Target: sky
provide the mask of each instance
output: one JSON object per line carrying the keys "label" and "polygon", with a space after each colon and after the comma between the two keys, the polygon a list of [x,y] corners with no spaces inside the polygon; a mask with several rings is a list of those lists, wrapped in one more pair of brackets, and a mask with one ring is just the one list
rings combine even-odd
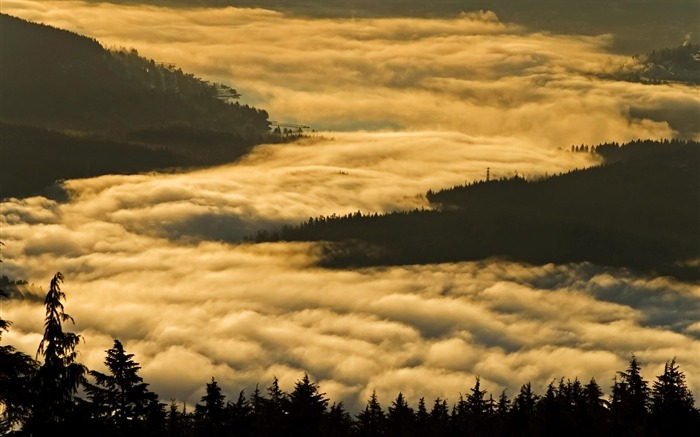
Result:
{"label": "sky", "polygon": [[[260,145],[240,162],[178,174],[113,175],[64,182],[71,199],[62,203],[40,197],[5,200],[2,204],[3,275],[25,279],[45,289],[56,271],[65,274],[66,311],[76,319],[75,330],[86,340],[79,347],[81,363],[99,371],[106,351],[117,337],[142,366],[142,376],[162,398],[197,403],[212,375],[234,400],[240,389],[269,385],[275,375],[288,391],[306,370],[331,399],[357,411],[375,389],[384,407],[402,391],[414,406],[420,396],[454,401],[480,378],[483,387],[496,396],[505,388],[511,397],[528,381],[542,394],[550,382],[562,378],[596,379],[605,391],[635,353],[649,381],[662,372],[664,363],[675,357],[697,399],[700,388],[700,288],[667,278],[645,277],[589,264],[530,266],[495,259],[478,262],[338,271],[315,268],[321,247],[309,244],[239,244],[243,237],[284,224],[293,224],[321,215],[382,212],[427,207],[424,192],[482,179],[488,166],[492,177],[519,175],[531,178],[599,164],[592,155],[567,152],[572,145],[650,138],[700,138],[698,89],[678,84],[650,86],[604,78],[613,70],[638,68],[634,58],[614,52],[615,35],[558,34],[503,21],[492,11],[477,10],[437,17],[308,17],[260,8],[180,8],[96,3],[4,0],[1,12],[90,35],[109,48],[136,48],[143,56],[175,65],[202,78],[231,85],[243,95],[241,101],[268,110],[272,120],[310,125],[318,132],[296,144]],[[39,301],[3,301],[1,316],[15,323],[2,340],[34,356],[42,333],[43,311]]]}

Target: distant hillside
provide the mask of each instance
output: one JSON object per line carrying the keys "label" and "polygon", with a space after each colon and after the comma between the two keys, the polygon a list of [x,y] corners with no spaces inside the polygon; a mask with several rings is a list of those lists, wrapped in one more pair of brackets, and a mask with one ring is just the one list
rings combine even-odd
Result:
{"label": "distant hillside", "polygon": [[321,217],[300,225],[257,235],[257,241],[328,241],[327,252],[323,263],[328,266],[360,266],[447,262],[502,257],[537,264],[587,261],[603,265],[625,267],[695,280],[700,280],[700,269],[686,262],[700,257],[700,143],[640,141],[623,145],[607,144],[593,149],[606,158],[606,164],[538,180],[528,181],[520,177],[479,182],[426,194],[434,209],[375,215],[354,214],[346,217]]}
{"label": "distant hillside", "polygon": [[649,84],[658,84],[678,82],[694,85],[700,84],[700,44],[685,44],[677,47],[654,50],[648,54],[636,56],[639,66],[631,70],[626,70],[616,73],[615,77],[621,79]]}
{"label": "distant hillside", "polygon": [[[91,176],[102,172],[127,173],[176,166],[206,165],[233,160],[243,155],[254,145],[262,142],[269,129],[267,112],[237,103],[238,93],[232,88],[208,83],[170,65],[162,65],[139,56],[136,50],[114,52],[106,50],[95,40],[74,33],[0,14],[0,93],[0,112],[2,153],[0,197],[26,195],[39,192],[45,185],[38,185],[38,181],[10,181],[10,174],[20,168],[39,169],[56,166],[51,174],[64,178]],[[53,143],[60,144],[61,148],[52,149]]]}
{"label": "distant hillside", "polygon": [[0,170],[0,192],[3,196],[24,197],[39,194],[54,196],[61,194],[53,185],[58,180],[72,178],[83,178],[106,174],[131,174],[153,170],[187,166],[192,163],[182,156],[162,148],[156,149],[95,137],[82,138],[46,129],[27,126],[0,123],[0,136],[2,143]]}

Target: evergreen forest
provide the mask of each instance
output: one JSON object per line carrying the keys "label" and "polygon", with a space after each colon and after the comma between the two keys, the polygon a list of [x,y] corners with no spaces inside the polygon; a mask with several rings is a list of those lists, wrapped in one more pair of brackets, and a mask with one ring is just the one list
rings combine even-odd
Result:
{"label": "evergreen forest", "polygon": [[268,136],[270,126],[267,111],[239,103],[240,94],[228,85],[207,82],[171,64],[142,57],[135,49],[106,49],[96,40],[65,30],[27,21],[5,14],[0,14],[0,76],[0,127],[3,155],[0,165],[0,198],[56,194],[46,188],[63,179],[90,177],[105,174],[126,174],[219,164],[232,161],[244,155],[257,143],[280,140]]}

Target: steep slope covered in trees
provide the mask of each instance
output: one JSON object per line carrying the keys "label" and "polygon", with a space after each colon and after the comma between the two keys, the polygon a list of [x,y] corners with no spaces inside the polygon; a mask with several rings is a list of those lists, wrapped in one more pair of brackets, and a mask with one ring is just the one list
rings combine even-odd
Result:
{"label": "steep slope covered in trees", "polygon": [[434,209],[375,215],[355,214],[343,217],[322,217],[272,233],[259,233],[257,240],[330,241],[324,262],[330,266],[351,266],[445,262],[482,259],[499,256],[532,263],[562,263],[587,261],[604,265],[626,267],[693,280],[699,279],[698,268],[691,263],[700,254],[700,179],[700,143],[639,141],[621,146],[607,143],[594,149],[607,160],[604,165],[529,182],[521,177],[480,182],[426,194]]}
{"label": "steep slope covered in trees", "polygon": [[[108,51],[95,40],[74,33],[0,14],[1,93],[0,108],[3,153],[1,197],[31,195],[46,187],[46,181],[20,177],[30,167],[37,173],[52,166],[45,178],[74,178],[109,173],[128,173],[175,166],[207,165],[229,161],[242,156],[254,145],[261,142],[269,129],[267,112],[237,103],[238,93],[228,86],[207,83],[170,65],[163,65],[139,56],[136,50]],[[74,164],[60,167],[61,162]]]}

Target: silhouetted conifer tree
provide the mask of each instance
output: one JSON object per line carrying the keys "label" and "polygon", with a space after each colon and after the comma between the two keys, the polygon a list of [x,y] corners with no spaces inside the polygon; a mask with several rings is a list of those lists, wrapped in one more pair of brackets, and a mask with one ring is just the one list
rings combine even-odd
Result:
{"label": "silhouetted conifer tree", "polygon": [[415,427],[415,422],[414,411],[408,404],[405,398],[400,391],[396,398],[388,408],[386,424],[387,422],[387,434],[392,436],[403,437],[414,435]]}
{"label": "silhouetted conifer tree", "polygon": [[364,409],[357,415],[357,431],[359,436],[366,437],[371,437],[384,436],[386,427],[386,417],[377,398],[376,391],[373,392]]}
{"label": "silhouetted conifer tree", "polygon": [[506,393],[505,388],[499,396],[498,400],[496,403],[494,415],[495,415],[494,431],[494,435],[507,435],[512,434],[510,431],[510,418],[511,402]]}
{"label": "silhouetted conifer tree", "polygon": [[79,387],[85,380],[86,367],[76,361],[77,357],[76,347],[80,340],[80,336],[70,332],[63,332],[63,322],[74,320],[64,310],[62,302],[65,298],[65,293],[61,291],[60,285],[63,281],[63,275],[59,272],[51,279],[49,291],[46,296],[44,303],[46,308],[45,329],[43,337],[38,348],[37,356],[43,356],[43,362],[36,375],[34,386],[35,402],[31,416],[28,421],[25,429],[29,435],[39,435],[50,432],[55,435],[68,432],[68,423],[72,420],[76,407],[76,400],[74,396]]}
{"label": "silhouetted conifer tree", "polygon": [[603,393],[600,387],[594,378],[590,378],[592,379],[584,386],[583,391],[584,403],[580,425],[581,435],[606,435],[609,431],[609,411],[606,406],[606,402],[603,398]]}
{"label": "silhouetted conifer tree", "polygon": [[289,431],[291,435],[316,436],[321,436],[322,423],[327,407],[328,401],[324,393],[320,393],[318,389],[318,385],[310,380],[308,374],[304,373],[302,379],[296,382],[295,387],[289,397]]}
{"label": "silhouetted conifer tree", "polygon": [[[16,427],[21,427],[26,419],[30,416],[33,399],[32,392],[32,382],[40,365],[36,360],[8,345],[9,346],[0,346],[0,434],[5,435]],[[8,331],[12,323],[0,317],[0,341],[3,331]],[[0,288],[0,300],[9,297],[6,290]],[[0,248],[5,245],[0,240]]]}
{"label": "silhouetted conifer tree", "polygon": [[415,417],[416,421],[416,435],[429,435],[430,429],[430,415],[425,404],[425,398],[421,397],[419,400],[417,409]]}
{"label": "silhouetted conifer tree", "polygon": [[332,405],[325,417],[323,429],[323,435],[329,437],[348,437],[352,435],[353,431],[353,421],[351,416],[345,409],[343,403],[339,402]]}
{"label": "silhouetted conifer tree", "polygon": [[513,401],[510,415],[513,435],[531,436],[537,432],[536,419],[536,405],[539,398],[532,390],[531,383],[529,382],[521,387],[520,391]]}
{"label": "silhouetted conifer tree", "polygon": [[201,398],[201,402],[195,405],[196,435],[221,436],[225,434],[224,424],[225,418],[225,397],[222,393],[221,389],[215,379],[212,376],[211,383],[206,383],[206,394]]}
{"label": "silhouetted conifer tree", "polygon": [[434,400],[432,408],[430,412],[430,427],[432,435],[446,435],[450,429],[450,412],[448,406],[447,401],[439,397]]}
{"label": "silhouetted conifer tree", "polygon": [[616,435],[623,436],[635,436],[642,435],[644,431],[648,412],[649,392],[648,385],[641,375],[641,365],[634,355],[632,355],[629,365],[626,371],[622,371],[618,372],[612,388],[611,410],[613,431]]}
{"label": "silhouetted conifer tree", "polygon": [[266,408],[265,403],[265,399],[262,395],[258,385],[256,384],[255,388],[249,397],[248,404],[250,407],[250,419],[251,435],[257,435],[264,436],[265,422],[266,418],[265,414]]}
{"label": "silhouetted conifer tree", "polygon": [[262,422],[257,424],[261,426],[257,430],[261,436],[275,436],[282,435],[287,427],[288,422],[287,418],[289,410],[289,396],[280,388],[278,378],[275,376],[271,385],[266,390],[268,395],[267,399],[263,399]]}
{"label": "silhouetted conifer tree", "polygon": [[569,417],[566,404],[563,393],[563,383],[560,383],[558,391],[554,386],[554,382],[550,382],[545,395],[539,398],[536,408],[537,419],[537,428],[542,436],[550,436],[565,435],[569,430],[566,429]]}
{"label": "silhouetted conifer tree", "polygon": [[251,425],[253,410],[248,400],[246,399],[244,389],[239,394],[238,398],[235,403],[228,403],[226,407],[226,427],[229,435],[238,436],[247,436],[251,435]]}
{"label": "silhouetted conifer tree", "polygon": [[490,433],[489,424],[492,408],[490,404],[485,398],[486,390],[481,390],[480,378],[476,377],[475,385],[470,391],[465,400],[466,414],[466,429],[469,434],[481,435]]}
{"label": "silhouetted conifer tree", "polygon": [[169,437],[188,437],[193,435],[193,428],[191,422],[191,415],[187,413],[185,404],[183,403],[182,411],[179,410],[178,405],[173,399],[169,405],[166,417],[166,435]]}
{"label": "silhouetted conifer tree", "polygon": [[694,400],[692,394],[688,389],[685,382],[685,375],[679,368],[674,359],[665,364],[663,374],[659,375],[653,384],[651,392],[651,418],[656,434],[660,436],[667,435],[682,435],[685,430],[700,430],[700,414],[694,406]]}
{"label": "silhouetted conifer tree", "polygon": [[[9,346],[0,346],[0,434],[8,433],[13,427],[21,426],[30,415],[32,402],[31,383],[38,369],[38,363],[29,356]],[[8,330],[11,323],[0,318],[0,341],[2,337],[2,332]]]}
{"label": "silhouetted conifer tree", "polygon": [[157,394],[148,390],[148,386],[138,374],[141,366],[133,360],[133,354],[126,353],[120,341],[116,339],[112,348],[108,349],[105,362],[109,375],[93,370],[88,373],[94,378],[95,383],[85,383],[85,390],[92,405],[95,416],[103,423],[120,435],[136,434],[141,435],[155,434],[163,429],[165,418],[164,406],[160,403]]}
{"label": "silhouetted conifer tree", "polygon": [[460,393],[458,401],[453,405],[452,410],[450,416],[450,426],[452,434],[464,434],[467,432],[468,424],[467,425],[468,416],[467,405],[463,395]]}

